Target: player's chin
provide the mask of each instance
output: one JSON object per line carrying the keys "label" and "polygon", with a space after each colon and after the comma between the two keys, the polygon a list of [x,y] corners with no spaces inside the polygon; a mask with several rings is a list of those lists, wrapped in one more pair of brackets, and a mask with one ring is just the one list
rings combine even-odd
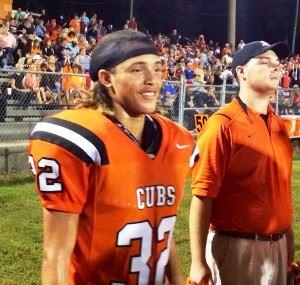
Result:
{"label": "player's chin", "polygon": [[148,107],[144,109],[144,113],[146,114],[150,114],[155,112],[157,108],[156,107],[156,106],[152,107]]}
{"label": "player's chin", "polygon": [[145,104],[145,103],[140,105],[139,108],[140,112],[145,113],[143,114],[147,114],[154,113],[157,108],[157,104],[155,100],[154,102],[149,102]]}

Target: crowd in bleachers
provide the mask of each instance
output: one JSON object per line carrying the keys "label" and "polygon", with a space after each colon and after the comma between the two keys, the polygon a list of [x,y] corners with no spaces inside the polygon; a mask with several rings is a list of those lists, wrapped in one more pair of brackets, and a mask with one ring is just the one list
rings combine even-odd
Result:
{"label": "crowd in bleachers", "polygon": [[[114,30],[113,25],[106,25],[103,20],[95,14],[89,17],[85,11],[79,15],[75,14],[70,20],[61,15],[57,18],[49,18],[45,10],[37,14],[19,8],[10,19],[0,20],[0,68],[9,69],[48,72],[42,75],[34,73],[16,74],[12,86],[19,92],[27,92],[34,96],[38,104],[47,104],[56,101],[60,103],[70,104],[74,97],[73,92],[79,88],[89,88],[92,84],[87,76],[50,76],[51,72],[65,73],[88,74],[89,68],[90,55],[97,42],[106,34]],[[229,43],[221,44],[212,40],[207,40],[202,33],[197,39],[193,40],[179,34],[175,28],[169,35],[148,35],[153,38],[158,51],[161,57],[163,78],[167,81],[184,81],[191,86],[190,90],[194,90],[202,86],[222,85],[225,80],[227,84],[237,85],[231,70],[232,57],[236,50],[243,48],[245,43],[241,39],[236,48]],[[284,88],[299,86],[300,80],[300,58],[298,54],[290,57],[283,62],[284,70],[281,85]],[[219,103],[214,93],[214,88],[201,89],[207,96],[207,104],[215,105]],[[170,84],[165,86],[163,97],[166,104],[173,99],[172,97],[176,92],[175,88]],[[122,28],[138,30],[138,25],[134,18],[125,22]],[[187,106],[192,106],[193,102],[186,102]]]}

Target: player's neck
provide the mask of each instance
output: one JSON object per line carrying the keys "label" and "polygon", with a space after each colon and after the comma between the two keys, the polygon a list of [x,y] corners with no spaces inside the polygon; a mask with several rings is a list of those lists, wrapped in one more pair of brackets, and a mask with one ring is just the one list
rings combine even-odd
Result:
{"label": "player's neck", "polygon": [[114,114],[115,118],[127,129],[128,129],[135,138],[140,142],[142,141],[142,137],[145,121],[145,115],[142,115],[134,117],[130,116],[129,114],[125,112],[121,112],[115,111]]}
{"label": "player's neck", "polygon": [[255,111],[262,114],[267,114],[268,106],[270,103],[270,96],[272,95],[265,95],[261,96],[258,94],[251,94],[243,92],[240,92],[239,96],[244,103],[249,107]]}

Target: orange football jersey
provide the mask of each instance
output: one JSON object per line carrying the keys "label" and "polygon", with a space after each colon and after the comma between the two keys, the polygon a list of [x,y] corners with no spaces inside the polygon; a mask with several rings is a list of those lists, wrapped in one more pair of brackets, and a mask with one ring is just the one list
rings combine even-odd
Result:
{"label": "orange football jersey", "polygon": [[76,213],[80,215],[76,245],[71,259],[70,274],[71,284],[124,285],[135,284],[140,285],[165,284],[165,267],[169,258],[169,250],[178,208],[183,195],[185,179],[189,172],[189,162],[193,164],[194,139],[184,128],[164,117],[157,115],[150,115],[161,127],[162,135],[159,149],[154,158],[149,156],[113,122],[98,111],[89,109],[65,111],[38,123],[31,134],[29,149],[29,159],[36,178],[36,185],[41,198],[43,207],[52,210]]}

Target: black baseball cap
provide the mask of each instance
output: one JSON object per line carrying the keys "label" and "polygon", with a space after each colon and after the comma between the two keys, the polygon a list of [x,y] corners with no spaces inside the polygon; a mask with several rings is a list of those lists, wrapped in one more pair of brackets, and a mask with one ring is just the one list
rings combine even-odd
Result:
{"label": "black baseball cap", "polygon": [[130,58],[142,55],[149,54],[153,54],[157,55],[157,52],[153,42],[147,35],[143,33],[138,31],[128,30],[122,30],[110,33],[103,37],[94,48],[91,56],[89,73],[92,80],[97,82],[98,78],[98,72],[100,69],[104,69],[108,70],[116,66],[126,60]]}
{"label": "black baseball cap", "polygon": [[245,65],[249,60],[253,58],[270,50],[274,51],[280,60],[281,60],[289,56],[289,49],[286,43],[284,42],[278,42],[271,45],[264,41],[254,41],[247,44],[240,50],[235,53],[233,58],[232,65],[232,71],[235,77],[236,77],[236,68],[239,66]]}

